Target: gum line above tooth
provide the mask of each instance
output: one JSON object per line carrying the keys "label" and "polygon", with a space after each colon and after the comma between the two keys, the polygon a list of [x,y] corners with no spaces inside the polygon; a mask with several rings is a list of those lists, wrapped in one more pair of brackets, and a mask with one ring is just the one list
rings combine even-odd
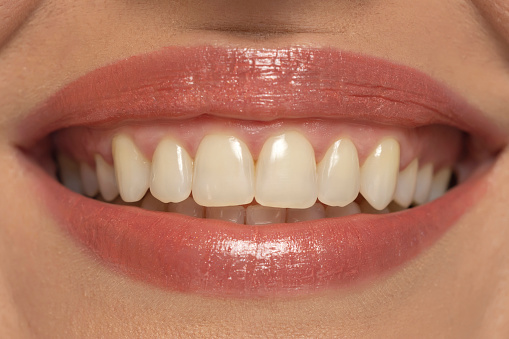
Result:
{"label": "gum line above tooth", "polygon": [[[198,147],[194,162],[185,149],[170,137],[161,140],[153,154],[152,161],[147,160],[129,136],[122,134],[115,136],[112,143],[114,167],[110,165],[99,155],[95,155],[95,171],[86,163],[78,164],[62,154],[58,156],[61,178],[65,185],[78,192],[93,196],[99,191],[104,200],[113,201],[119,194],[124,202],[135,202],[144,199],[141,207],[158,211],[166,210],[165,203],[180,203],[168,205],[169,211],[203,218],[206,212],[203,207],[229,207],[250,204],[254,198],[259,205],[249,206],[242,223],[260,224],[319,217],[336,217],[365,212],[385,211],[392,200],[396,203],[390,210],[408,207],[411,203],[422,204],[441,196],[447,189],[451,174],[450,168],[445,168],[433,175],[433,164],[427,164],[420,168],[417,158],[399,172],[400,146],[394,138],[384,138],[360,167],[356,147],[348,138],[342,138],[333,143],[317,166],[313,147],[301,133],[290,131],[268,139],[263,146],[256,165],[247,146],[236,137],[220,134],[206,135]],[[241,217],[227,216],[236,209],[225,209],[210,210],[210,217],[234,219],[240,221]],[[360,207],[355,201],[361,192],[363,199]],[[300,211],[285,211],[286,208]],[[146,195],[148,188],[152,194]]]}

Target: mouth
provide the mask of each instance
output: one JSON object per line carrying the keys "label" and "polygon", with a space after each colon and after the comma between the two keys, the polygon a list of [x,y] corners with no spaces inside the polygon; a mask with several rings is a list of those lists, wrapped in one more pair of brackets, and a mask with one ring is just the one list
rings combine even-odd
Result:
{"label": "mouth", "polygon": [[233,49],[208,47],[174,48],[132,57],[90,72],[59,91],[20,124],[15,133],[20,159],[37,193],[44,197],[50,215],[72,239],[117,272],[165,289],[217,296],[248,297],[293,295],[349,286],[389,274],[426,250],[466,214],[484,194],[492,163],[506,142],[506,136],[466,101],[426,75],[415,70],[375,58],[333,50],[292,48],[286,49]]}

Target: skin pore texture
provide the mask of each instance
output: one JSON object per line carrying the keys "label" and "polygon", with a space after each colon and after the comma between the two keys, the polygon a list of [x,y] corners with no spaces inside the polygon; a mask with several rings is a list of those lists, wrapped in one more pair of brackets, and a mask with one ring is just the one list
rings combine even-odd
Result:
{"label": "skin pore texture", "polygon": [[483,197],[433,245],[414,259],[388,274],[353,286],[289,298],[227,298],[164,290],[117,273],[93,257],[64,233],[47,208],[42,196],[35,194],[18,158],[15,130],[18,124],[53,94],[74,80],[100,67],[130,56],[156,51],[169,46],[204,46],[251,48],[275,48],[290,47],[333,48],[377,57],[417,69],[452,89],[501,129],[505,136],[509,135],[509,7],[504,0],[350,1],[170,1],[84,0],[4,1],[0,2],[0,165],[0,337],[12,338],[239,337],[434,338],[503,338],[509,336],[509,216],[507,209],[509,198],[509,151],[503,146],[491,167]]}

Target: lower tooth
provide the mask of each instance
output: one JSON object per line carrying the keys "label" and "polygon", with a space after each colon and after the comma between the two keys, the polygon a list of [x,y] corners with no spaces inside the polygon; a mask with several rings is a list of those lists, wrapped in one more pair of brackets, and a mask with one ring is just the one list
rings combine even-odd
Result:
{"label": "lower tooth", "polygon": [[331,218],[347,216],[355,214],[361,213],[361,210],[358,204],[354,202],[353,202],[343,207],[328,206],[325,210],[325,215],[327,218]]}
{"label": "lower tooth", "polygon": [[167,208],[166,204],[160,201],[153,196],[149,193],[143,198],[143,199],[141,203],[141,208],[154,211],[165,211],[168,209]]}
{"label": "lower tooth", "polygon": [[99,188],[96,174],[94,170],[86,163],[80,163],[80,173],[81,179],[83,186],[83,190],[86,195],[91,197],[95,196],[98,192]]}
{"label": "lower tooth", "polygon": [[437,173],[434,177],[432,181],[428,201],[434,200],[442,196],[447,190],[450,180],[452,173],[451,169],[447,168],[444,168]]}
{"label": "lower tooth", "polygon": [[362,213],[371,214],[383,214],[390,213],[388,208],[387,207],[381,210],[376,209],[368,202],[364,200],[360,203],[360,208],[362,212]]}
{"label": "lower tooth", "polygon": [[205,213],[205,208],[197,204],[191,196],[185,200],[181,202],[177,203],[170,203],[168,206],[168,211],[185,215],[198,218],[203,218]]}
{"label": "lower tooth", "polygon": [[214,219],[228,221],[239,224],[245,224],[245,218],[246,212],[244,206],[229,206],[227,207],[208,207],[206,210],[206,219]]}
{"label": "lower tooth", "polygon": [[314,205],[308,208],[304,209],[287,209],[287,222],[290,223],[320,219],[325,218],[325,210],[323,205],[319,203],[315,203]]}
{"label": "lower tooth", "polygon": [[247,207],[246,212],[246,225],[263,225],[277,223],[285,223],[286,217],[286,209],[282,208],[277,208],[269,207],[258,205],[252,205]]}
{"label": "lower tooth", "polygon": [[58,154],[57,159],[59,165],[60,173],[60,177],[63,184],[65,186],[72,191],[77,192],[75,193],[83,194],[82,184],[80,176],[80,169],[78,164],[73,160],[67,156],[62,154]]}

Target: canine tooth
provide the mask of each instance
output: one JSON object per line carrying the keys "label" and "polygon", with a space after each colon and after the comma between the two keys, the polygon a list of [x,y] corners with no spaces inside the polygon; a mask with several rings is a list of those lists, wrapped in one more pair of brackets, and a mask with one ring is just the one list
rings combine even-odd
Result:
{"label": "canine tooth", "polygon": [[416,187],[417,174],[418,170],[418,160],[414,159],[406,168],[399,173],[397,182],[396,189],[394,196],[394,201],[401,206],[406,208],[411,204],[413,199]]}
{"label": "canine tooth", "polygon": [[319,203],[315,203],[314,205],[308,208],[304,209],[287,209],[287,215],[286,219],[288,223],[292,223],[296,222],[313,220],[325,218],[325,210],[323,205]]}
{"label": "canine tooth", "polygon": [[197,204],[191,196],[185,200],[181,202],[177,203],[170,203],[168,206],[168,211],[198,218],[203,218],[205,213],[205,208]]}
{"label": "canine tooth", "polygon": [[390,213],[388,207],[383,208],[385,209],[379,210],[374,208],[368,201],[364,200],[359,205],[362,212],[362,213],[371,214],[385,214]]}
{"label": "canine tooth", "polygon": [[83,195],[83,190],[80,175],[80,169],[78,163],[64,154],[58,154],[57,159],[59,165],[60,177],[64,186],[65,186],[72,191]]}
{"label": "canine tooth", "polygon": [[337,141],[329,148],[324,157],[317,167],[318,187],[318,199],[323,203],[330,206],[345,206],[354,201],[358,195],[360,187],[360,174],[358,156],[356,148],[352,142],[348,139],[343,139]]}
{"label": "canine tooth", "polygon": [[101,155],[97,154],[95,155],[96,169],[96,173],[98,181],[99,190],[103,199],[107,201],[111,201],[115,199],[118,195],[118,189],[115,176],[114,168],[107,163],[102,157]]}
{"label": "canine tooth", "polygon": [[84,193],[88,196],[93,197],[98,193],[99,189],[97,176],[94,169],[93,169],[86,163],[80,163],[80,175]]}
{"label": "canine tooth", "polygon": [[282,208],[277,208],[269,207],[258,205],[252,205],[247,207],[246,212],[246,225],[263,225],[277,223],[284,223],[286,219],[286,209]]}
{"label": "canine tooth", "polygon": [[199,145],[195,159],[192,190],[195,201],[200,205],[213,207],[239,205],[250,203],[253,199],[254,195],[254,162],[250,152],[245,144],[240,140],[232,136],[222,135],[206,135]]}
{"label": "canine tooth", "polygon": [[243,206],[228,206],[224,207],[206,207],[206,219],[214,219],[228,221],[239,224],[245,224],[245,219],[246,211]]}
{"label": "canine tooth", "polygon": [[447,190],[450,179],[453,171],[449,168],[445,168],[436,173],[432,181],[431,186],[429,197],[428,196],[428,201],[434,200],[442,196]]}
{"label": "canine tooth", "polygon": [[165,203],[172,202],[180,202],[186,199],[191,193],[193,162],[186,150],[179,145],[174,141],[170,139],[163,139],[158,145],[153,155],[152,162],[150,189],[151,194],[156,198]]}
{"label": "canine tooth", "polygon": [[331,218],[340,217],[361,213],[361,210],[359,206],[356,202],[353,202],[343,207],[331,206],[327,206],[325,210],[325,214],[327,218]]}
{"label": "canine tooth", "polygon": [[144,209],[155,211],[166,211],[167,209],[167,205],[154,197],[152,194],[149,193],[142,199],[140,207]]}
{"label": "canine tooth", "polygon": [[377,210],[384,210],[393,198],[396,186],[399,168],[400,156],[400,147],[398,142],[392,138],[387,138],[381,142],[365,161],[361,169],[361,186],[360,191],[365,199]]}
{"label": "canine tooth", "polygon": [[271,207],[292,208],[307,208],[312,206],[316,202],[317,194],[316,165],[313,148],[307,139],[299,133],[295,132],[289,132],[269,138],[264,144],[260,153],[257,164],[256,191],[255,197],[257,202],[262,205]]}
{"label": "canine tooth", "polygon": [[427,202],[429,195],[431,187],[433,176],[433,164],[428,163],[419,170],[417,175],[416,188],[413,200],[417,204],[423,204]]}
{"label": "canine tooth", "polygon": [[119,134],[113,138],[113,155],[115,172],[120,195],[125,202],[133,202],[138,201],[143,198],[149,186],[151,167],[150,163],[139,150],[129,136],[123,134]]}

